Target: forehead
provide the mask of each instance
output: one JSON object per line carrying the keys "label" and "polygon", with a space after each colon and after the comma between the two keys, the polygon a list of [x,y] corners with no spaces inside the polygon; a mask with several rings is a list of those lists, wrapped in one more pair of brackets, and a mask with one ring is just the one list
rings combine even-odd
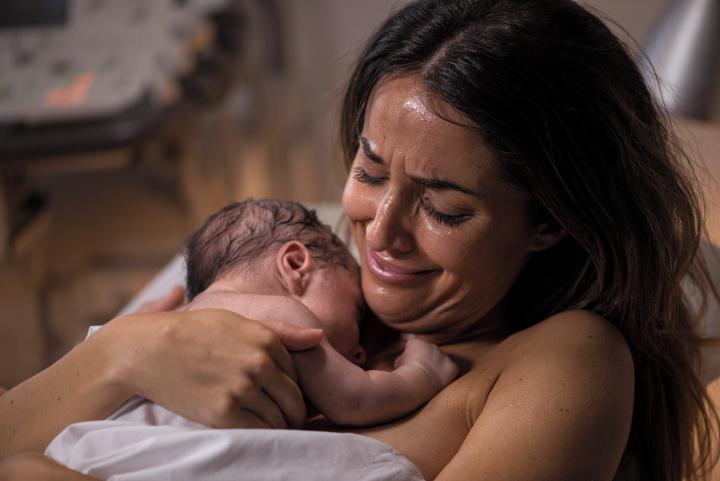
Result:
{"label": "forehead", "polygon": [[498,165],[494,157],[484,144],[479,130],[462,114],[430,93],[421,81],[416,76],[400,76],[386,79],[378,83],[369,100],[362,134],[372,150],[380,155],[412,159],[412,165],[406,167],[410,175],[417,174],[439,178],[448,177],[455,179],[461,178],[479,180],[478,173],[483,170],[483,176],[498,175]]}

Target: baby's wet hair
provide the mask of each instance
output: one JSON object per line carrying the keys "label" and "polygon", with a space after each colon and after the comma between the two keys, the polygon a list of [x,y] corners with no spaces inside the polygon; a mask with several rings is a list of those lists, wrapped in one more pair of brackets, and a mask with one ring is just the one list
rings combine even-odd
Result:
{"label": "baby's wet hair", "polygon": [[230,204],[211,216],[201,228],[188,238],[184,251],[187,273],[186,291],[189,301],[209,287],[214,282],[231,273],[245,274],[260,261],[289,241],[298,240],[307,247],[316,263],[321,267],[332,267],[339,266],[352,269],[354,262],[346,246],[332,231],[328,226],[320,222],[315,211],[306,208],[298,202],[274,200],[256,200],[250,199],[243,202]]}

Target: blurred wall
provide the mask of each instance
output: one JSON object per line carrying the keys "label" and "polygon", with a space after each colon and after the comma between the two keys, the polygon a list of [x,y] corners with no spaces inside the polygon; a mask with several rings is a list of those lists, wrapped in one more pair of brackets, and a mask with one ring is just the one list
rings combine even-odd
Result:
{"label": "blurred wall", "polygon": [[[328,170],[338,163],[332,148],[337,119],[337,102],[342,92],[342,88],[362,44],[384,17],[407,2],[383,0],[282,0],[291,73],[299,93],[305,97],[303,108],[298,112],[301,126],[300,135],[305,138],[312,138],[312,149]],[[678,126],[682,135],[688,140],[689,150],[704,172],[700,175],[707,200],[710,236],[716,243],[720,243],[720,202],[717,179],[720,179],[720,125],[678,120]],[[647,38],[652,27],[670,3],[670,0],[588,0],[582,3],[604,14],[616,23],[610,27],[632,45],[633,40],[641,45]],[[339,199],[341,181],[336,178],[322,180],[320,200]]]}

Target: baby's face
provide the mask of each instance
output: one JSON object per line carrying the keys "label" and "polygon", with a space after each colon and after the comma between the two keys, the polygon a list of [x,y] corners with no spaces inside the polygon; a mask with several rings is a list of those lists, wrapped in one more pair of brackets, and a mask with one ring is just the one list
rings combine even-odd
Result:
{"label": "baby's face", "polygon": [[365,311],[365,305],[360,286],[359,269],[349,270],[343,267],[328,267],[316,271],[317,283],[315,287],[304,300],[307,307],[311,309],[318,319],[328,341],[335,350],[354,363],[361,364],[365,361],[365,352],[359,343],[359,326]]}

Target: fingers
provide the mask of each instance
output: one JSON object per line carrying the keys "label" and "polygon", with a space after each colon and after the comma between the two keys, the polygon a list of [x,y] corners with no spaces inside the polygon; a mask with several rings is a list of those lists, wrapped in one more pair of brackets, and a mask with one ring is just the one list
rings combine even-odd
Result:
{"label": "fingers", "polygon": [[[306,417],[306,412],[301,393],[296,384],[288,378],[284,377],[285,388],[278,387],[278,381],[269,379],[262,390],[254,390],[232,400],[233,404],[233,415],[228,416],[225,425],[217,427],[264,428],[285,429],[289,427],[298,428],[304,424]],[[266,394],[264,388],[271,392]]]}
{"label": "fingers", "polygon": [[273,321],[262,321],[262,324],[271,330],[277,337],[286,349],[292,351],[298,351],[310,349],[319,345],[323,337],[323,333],[321,329],[310,329],[297,327],[283,322]]}
{"label": "fingers", "polygon": [[[288,426],[282,414],[275,404],[260,391],[237,396],[217,397],[215,405],[209,412],[213,417],[204,421],[200,420],[202,424],[215,428],[270,429],[268,428],[284,429]],[[207,408],[211,407],[209,402]]]}
{"label": "fingers", "polygon": [[185,293],[183,288],[176,284],[163,298],[148,302],[144,304],[137,309],[136,313],[151,313],[169,311],[176,309],[184,303],[184,299]]}
{"label": "fingers", "polygon": [[204,405],[203,414],[199,422],[212,427],[221,428],[264,428],[285,429],[289,427],[298,428],[305,424],[306,412],[302,393],[293,379],[280,369],[275,361],[263,352],[255,352],[239,362],[238,373],[233,387],[228,389],[222,385],[216,387],[214,394],[209,394]]}
{"label": "fingers", "polygon": [[253,386],[234,395],[225,394],[206,404],[203,414],[197,421],[201,423],[215,428],[237,428],[276,429],[299,428],[303,426],[306,418],[306,412],[301,392],[295,383],[285,375],[282,381],[270,377],[260,386]]}
{"label": "fingers", "polygon": [[268,402],[261,405],[260,417],[268,422],[274,428],[284,428],[288,427],[295,428],[301,428],[305,422],[307,414],[302,392],[296,383],[289,377],[281,373],[276,376],[268,376],[262,384],[262,389],[268,398],[275,402]]}
{"label": "fingers", "polygon": [[459,372],[459,368],[456,363],[439,348],[435,345],[418,339],[408,339],[404,352],[396,360],[394,366],[396,368],[405,365],[413,365],[422,369],[438,382],[439,388],[443,388],[455,379]]}
{"label": "fingers", "polygon": [[[306,411],[302,393],[297,384],[297,373],[292,359],[275,330],[285,334],[284,339],[294,339],[294,334],[298,331],[300,340],[293,345],[301,347],[312,347],[323,338],[321,331],[312,330],[309,336],[301,329],[279,322],[266,324],[243,319],[227,311],[193,311],[203,318],[214,317],[213,325],[202,331],[207,334],[221,330],[222,343],[213,340],[215,364],[227,366],[220,378],[225,380],[216,387],[224,392],[212,401],[219,403],[213,411],[218,418],[214,424],[218,427],[256,427],[273,428],[302,427],[306,418]],[[221,353],[219,349],[221,345],[226,346],[229,352]],[[218,323],[222,320],[229,321],[223,329]],[[233,373],[229,378],[224,376]]]}
{"label": "fingers", "polygon": [[[287,342],[290,348],[310,349],[322,340],[322,332],[318,330],[299,329],[281,322],[261,324],[225,310],[210,309],[125,316],[114,321],[120,326],[127,326],[131,335],[123,345],[132,345],[135,355],[131,357],[123,377],[129,385],[132,393],[143,396],[187,418],[206,425],[225,428],[238,427],[276,428],[299,427],[304,424],[306,413],[302,394],[296,383],[297,374],[291,357],[283,343]],[[128,350],[123,349],[121,358]]]}
{"label": "fingers", "polygon": [[[282,342],[283,338],[275,334],[275,329],[291,333],[286,339],[298,332],[307,331],[278,321],[271,326],[262,323],[271,330],[268,337],[259,340],[261,351],[255,354],[251,362],[254,365],[246,367],[248,374],[257,390],[263,396],[241,396],[245,401],[244,407],[254,413],[272,427],[300,427],[304,424],[306,417],[306,411],[302,393],[297,384],[297,373],[292,359]],[[315,338],[322,338],[322,331],[312,329],[309,337],[304,340],[305,344],[296,343],[295,347],[299,345],[314,347]]]}

